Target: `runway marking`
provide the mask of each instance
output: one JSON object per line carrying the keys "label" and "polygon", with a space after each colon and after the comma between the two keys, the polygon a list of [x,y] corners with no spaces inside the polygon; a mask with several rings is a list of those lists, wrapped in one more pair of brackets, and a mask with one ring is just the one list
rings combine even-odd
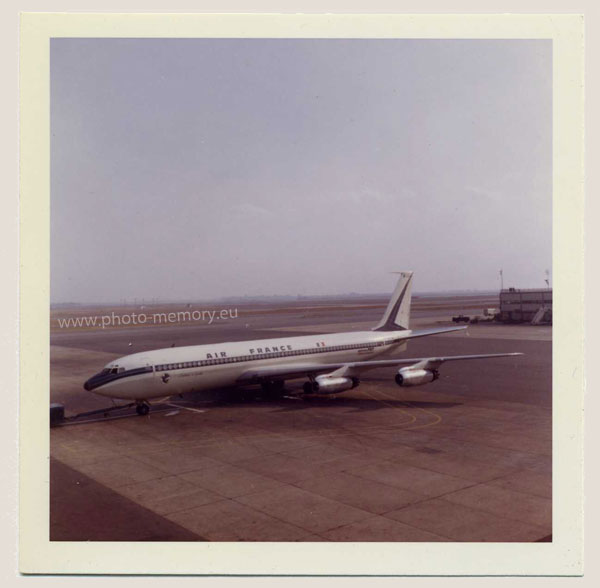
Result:
{"label": "runway marking", "polygon": [[417,426],[408,428],[405,430],[413,430],[425,428],[439,424],[442,420],[442,417],[437,414],[430,411],[428,411],[419,407],[413,407],[415,408],[433,416],[436,420],[432,421],[432,422]]}
{"label": "runway marking", "polygon": [[[409,417],[409,420],[401,422],[392,427],[396,428],[400,425],[403,425],[409,423],[413,423],[417,420],[415,416],[396,406],[388,403],[382,400],[375,397],[371,394],[365,389],[363,389],[366,395],[377,402],[379,402],[390,408],[396,410],[400,410],[401,412]],[[389,399],[393,399],[392,398],[388,396]]]}
{"label": "runway marking", "polygon": [[[434,421],[422,425],[418,425],[414,427],[405,427],[404,430],[413,430],[427,427],[439,424],[442,420],[442,417],[436,413],[427,410],[420,407],[413,406],[409,401],[401,401],[402,403],[410,408],[419,410],[425,413],[434,417]],[[389,395],[384,392],[380,392],[386,397],[392,399],[393,397]],[[415,416],[413,422],[417,421]]]}
{"label": "runway marking", "polygon": [[204,413],[207,411],[205,410],[201,410],[175,404],[171,403],[165,403],[169,406],[180,409],[187,410],[191,412],[200,413]]}
{"label": "runway marking", "polygon": [[420,407],[413,406],[409,401],[405,401],[405,404],[409,405],[410,407],[414,408],[434,417],[434,421],[422,425],[418,425],[410,428],[406,430],[412,430],[429,427],[429,426],[433,426],[438,424],[442,421],[442,417],[436,413]]}
{"label": "runway marking", "polygon": [[[400,429],[405,430],[412,430],[433,425],[441,421],[441,417],[418,407],[412,407],[434,416],[436,421],[415,427],[405,426],[417,422],[416,416],[399,407],[374,396],[367,389],[363,389],[365,394],[371,399],[392,409],[398,410],[409,418],[394,424],[384,425],[375,425],[364,427],[357,427],[350,430],[341,427],[337,432],[322,432],[297,438],[303,440],[313,440],[320,442],[337,438],[379,432],[389,432]],[[233,434],[229,435],[229,440],[250,442],[278,438],[281,434],[238,435]],[[129,414],[67,423],[63,424],[68,425],[110,421],[125,418],[137,417],[137,414]],[[164,403],[163,406],[179,409],[201,414],[208,411],[173,403]],[[157,408],[151,410],[150,415],[168,411],[169,408]],[[193,444],[194,447],[213,446],[213,442]],[[314,414],[317,419],[324,418],[319,414]],[[396,399],[391,396],[381,393],[390,399]],[[177,441],[174,445],[180,445]]]}

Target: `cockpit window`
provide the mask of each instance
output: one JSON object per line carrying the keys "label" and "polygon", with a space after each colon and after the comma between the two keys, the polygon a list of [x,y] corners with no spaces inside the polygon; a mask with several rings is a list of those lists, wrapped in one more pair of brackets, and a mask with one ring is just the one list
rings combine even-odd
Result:
{"label": "cockpit window", "polygon": [[104,375],[110,373],[111,370],[109,368],[105,368],[101,370],[100,375]]}

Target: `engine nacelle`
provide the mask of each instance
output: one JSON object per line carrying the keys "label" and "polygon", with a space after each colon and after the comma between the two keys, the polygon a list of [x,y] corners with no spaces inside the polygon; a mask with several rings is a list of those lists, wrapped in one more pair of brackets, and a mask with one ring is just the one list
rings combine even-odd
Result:
{"label": "engine nacelle", "polygon": [[317,376],[313,382],[307,382],[304,386],[304,393],[323,394],[336,394],[356,387],[359,383],[358,378],[342,377]]}
{"label": "engine nacelle", "polygon": [[439,372],[436,370],[401,368],[395,377],[396,383],[400,386],[414,386],[426,384],[436,380],[439,378]]}

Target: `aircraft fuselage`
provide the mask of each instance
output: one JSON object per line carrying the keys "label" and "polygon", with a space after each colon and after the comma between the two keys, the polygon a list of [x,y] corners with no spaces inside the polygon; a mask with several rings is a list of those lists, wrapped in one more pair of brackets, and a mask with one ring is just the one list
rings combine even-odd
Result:
{"label": "aircraft fuselage", "polygon": [[158,398],[178,394],[230,387],[238,384],[241,376],[251,368],[285,365],[320,364],[365,361],[404,350],[411,330],[389,332],[377,332],[369,331],[292,337],[169,348],[137,353],[120,358],[107,364],[103,370],[85,382],[84,388],[104,396],[133,400]]}

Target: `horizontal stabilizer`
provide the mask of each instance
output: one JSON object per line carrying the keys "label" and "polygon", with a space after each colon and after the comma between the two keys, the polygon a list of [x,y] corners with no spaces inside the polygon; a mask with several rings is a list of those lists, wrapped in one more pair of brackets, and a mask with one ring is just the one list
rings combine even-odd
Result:
{"label": "horizontal stabilizer", "polygon": [[434,328],[419,330],[413,330],[407,338],[410,339],[438,334],[446,333],[464,330],[468,328],[465,326],[461,326],[455,327]]}

